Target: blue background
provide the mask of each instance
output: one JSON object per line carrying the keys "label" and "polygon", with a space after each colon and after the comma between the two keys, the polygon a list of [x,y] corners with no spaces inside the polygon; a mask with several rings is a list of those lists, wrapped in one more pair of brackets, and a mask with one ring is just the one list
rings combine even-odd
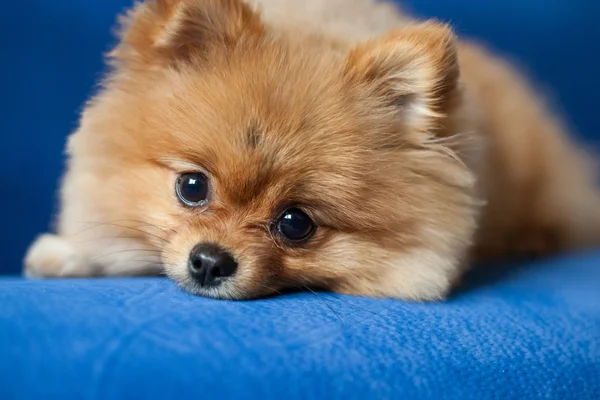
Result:
{"label": "blue background", "polygon": [[[1,196],[0,205],[4,262],[0,264],[0,273],[16,273],[20,271],[23,254],[34,236],[50,228],[51,216],[56,207],[56,190],[63,166],[63,153],[65,138],[75,127],[83,103],[92,92],[103,70],[102,54],[115,43],[111,32],[116,15],[132,4],[130,0],[20,0],[3,2],[0,13],[1,56],[0,73],[3,89],[0,97],[1,129],[0,134]],[[406,2],[415,13],[422,16],[434,16],[452,23],[460,34],[482,39],[501,52],[510,54],[534,80],[564,117],[576,135],[595,140],[600,134],[596,126],[598,115],[600,56],[600,3],[592,0],[437,0],[423,1],[413,0]]]}

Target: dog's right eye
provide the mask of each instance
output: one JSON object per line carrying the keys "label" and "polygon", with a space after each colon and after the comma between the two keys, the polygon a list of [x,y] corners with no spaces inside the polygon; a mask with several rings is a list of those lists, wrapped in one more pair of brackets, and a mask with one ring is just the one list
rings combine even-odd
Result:
{"label": "dog's right eye", "polygon": [[179,176],[176,183],[176,193],[181,202],[190,207],[197,207],[206,205],[208,201],[209,190],[208,179],[205,174],[198,172],[194,172],[190,173],[185,173]]}

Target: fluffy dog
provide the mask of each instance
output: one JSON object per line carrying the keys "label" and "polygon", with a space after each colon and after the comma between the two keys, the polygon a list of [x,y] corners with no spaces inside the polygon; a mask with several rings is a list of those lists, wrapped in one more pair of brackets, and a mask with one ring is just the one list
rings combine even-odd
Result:
{"label": "fluffy dog", "polygon": [[55,234],[38,237],[25,258],[26,274],[39,277],[80,277],[166,273],[188,292],[218,298],[244,299],[268,295],[289,287],[316,287],[342,293],[423,301],[443,298],[472,262],[494,258],[546,255],[600,244],[600,202],[588,156],[570,142],[563,130],[513,67],[474,44],[457,40],[449,26],[433,21],[417,22],[401,14],[392,5],[368,0],[261,0],[257,8],[240,0],[158,0],[137,4],[123,20],[119,43],[109,56],[110,69],[98,94],[87,103],[78,130],[68,139],[68,168],[61,190],[62,205]]}

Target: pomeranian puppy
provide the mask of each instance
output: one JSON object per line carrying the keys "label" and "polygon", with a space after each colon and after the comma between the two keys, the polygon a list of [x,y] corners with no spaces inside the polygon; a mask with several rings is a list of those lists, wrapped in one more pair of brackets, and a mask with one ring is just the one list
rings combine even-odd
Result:
{"label": "pomeranian puppy", "polygon": [[99,92],[88,102],[76,132],[67,141],[68,169],[62,185],[62,205],[56,233],[39,236],[25,257],[25,273],[35,277],[72,277],[167,274],[188,292],[217,298],[246,299],[272,294],[287,288],[315,287],[341,293],[422,301],[443,299],[471,263],[496,258],[545,255],[590,247],[600,243],[600,202],[589,158],[571,141],[514,68],[477,45],[457,40],[449,26],[433,21],[419,23],[401,14],[393,5],[369,0],[260,0],[258,6],[238,0],[155,0],[137,4],[123,19],[119,43],[108,57],[110,69]]}

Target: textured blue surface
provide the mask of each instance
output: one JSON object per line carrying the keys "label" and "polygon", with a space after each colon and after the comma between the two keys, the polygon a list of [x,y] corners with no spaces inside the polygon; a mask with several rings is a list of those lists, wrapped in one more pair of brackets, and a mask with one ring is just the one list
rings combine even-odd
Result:
{"label": "textured blue surface", "polygon": [[[330,295],[299,294],[251,302],[223,302],[187,296],[165,279],[56,281],[35,282],[9,278],[0,279],[0,399],[38,399],[279,398],[484,399],[600,399],[600,254],[567,257],[521,268],[485,270],[472,277],[470,286],[447,303],[422,305]],[[0,100],[0,166],[0,207],[3,225],[1,273],[18,273],[24,250],[35,234],[47,230],[62,165],[61,155],[66,135],[74,128],[80,108],[102,72],[101,54],[109,48],[115,14],[130,4],[130,0],[23,0],[3,2],[0,14],[2,96]],[[547,93],[577,134],[592,142],[600,139],[597,123],[600,61],[600,2],[589,0],[452,0],[409,0],[414,13],[448,20],[464,35],[480,38],[500,51],[512,55]]]}
{"label": "textured blue surface", "polygon": [[496,270],[472,278],[470,287],[446,303],[427,305],[330,295],[305,293],[249,302],[230,302],[196,298],[183,293],[166,279],[139,279],[31,282],[5,279],[0,282],[0,399],[225,399],[308,399],[503,399],[600,399],[600,254],[567,258],[514,270]]}

